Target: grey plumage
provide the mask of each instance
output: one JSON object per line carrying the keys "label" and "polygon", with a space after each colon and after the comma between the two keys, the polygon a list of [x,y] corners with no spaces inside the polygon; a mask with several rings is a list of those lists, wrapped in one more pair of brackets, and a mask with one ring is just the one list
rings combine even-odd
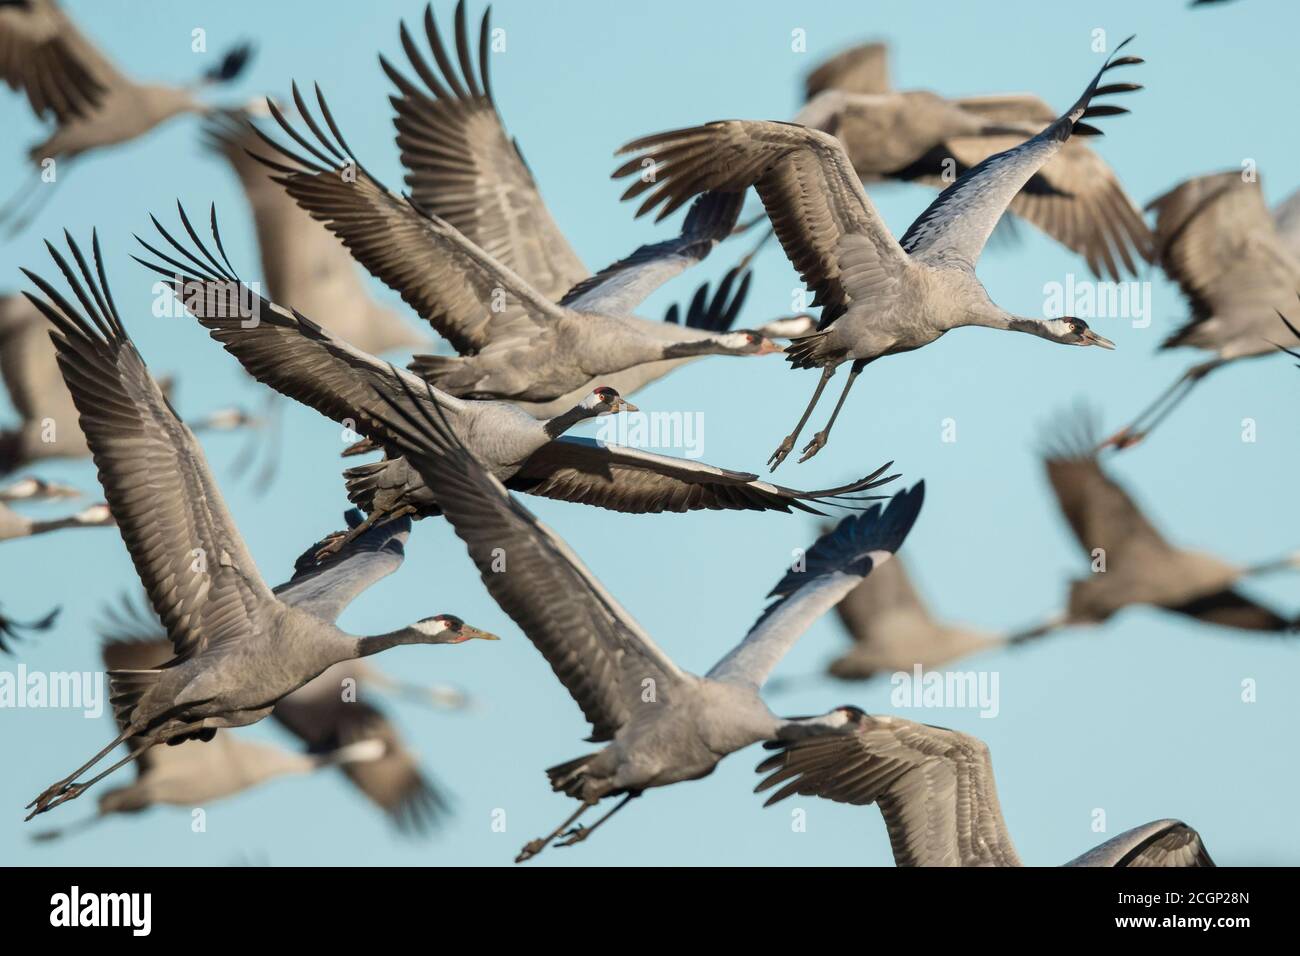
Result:
{"label": "grey plumage", "polygon": [[809,492],[771,485],[755,475],[563,434],[580,421],[626,409],[634,411],[613,388],[598,387],[565,412],[541,421],[506,402],[462,400],[432,388],[427,394],[416,377],[382,362],[334,336],[297,311],[277,305],[241,283],[226,259],[213,212],[212,225],[216,254],[202,243],[182,208],[180,218],[194,249],[185,247],[154,221],[173,254],[141,241],[155,261],[144,263],[171,280],[181,302],[254,377],[385,447],[390,457],[345,471],[350,498],[377,520],[389,515],[437,514],[437,496],[387,441],[376,390],[391,400],[417,402],[429,394],[494,476],[515,490],[622,511],[641,513],[717,509],[817,511],[817,505],[852,507],[860,494],[881,483],[884,468],[846,486]]}
{"label": "grey plumage", "polygon": [[1296,294],[1300,287],[1300,244],[1297,240],[1296,205],[1283,202],[1272,214],[1265,203],[1258,177],[1246,178],[1239,169],[1189,179],[1147,204],[1155,212],[1156,261],[1167,276],[1177,283],[1192,308],[1190,317],[1161,343],[1160,349],[1191,347],[1211,352],[1211,358],[1193,365],[1126,427],[1106,440],[1105,445],[1123,449],[1142,440],[1170,414],[1205,376],[1229,363],[1274,353],[1279,313],[1295,311]]}
{"label": "grey plumage", "polygon": [[[175,657],[159,668],[110,672],[110,699],[123,729],[116,739],[77,770],[52,785],[29,804],[33,816],[76,797],[105,776],[160,742],[211,738],[217,729],[251,724],[270,714],[276,702],[335,664],[406,644],[449,644],[487,635],[446,614],[382,635],[356,637],[276,597],[263,581],[222,499],[195,438],[171,410],[125,330],[108,289],[97,237],[92,240],[94,268],[69,236],[68,245],[75,267],[51,245],[50,252],[78,306],[29,269],[23,272],[46,298],[31,298],[53,326],[52,336],[111,510],[149,598],[170,639]],[[77,777],[128,739],[141,745],[131,754],[83,784]]]}
{"label": "grey plumage", "polygon": [[296,130],[274,103],[269,106],[291,148],[266,135],[262,157],[291,197],[327,225],[371,273],[395,290],[461,354],[418,356],[410,368],[445,392],[458,396],[547,404],[603,376],[651,363],[711,354],[758,355],[781,349],[754,329],[712,335],[691,329],[670,330],[630,314],[633,307],[664,281],[693,264],[729,234],[741,207],[740,196],[704,196],[688,218],[678,239],[646,246],[591,278],[555,226],[520,155],[501,124],[486,77],[487,19],[480,30],[478,78],[466,33],[463,3],[457,10],[457,70],[444,49],[429,8],[424,29],[439,70],[431,68],[404,26],[403,47],[423,89],[385,61],[386,71],[398,88],[396,126],[412,194],[398,197],[361,165],[343,138],[319,89],[316,94],[319,122],[295,85],[293,101],[307,133]]}
{"label": "grey plumage", "polygon": [[[806,552],[804,571],[788,573],[771,593],[775,599],[742,641],[702,678],[681,670],[610,596],[559,537],[539,523],[473,458],[432,405],[393,402],[387,426],[409,460],[438,491],[444,514],[465,543],[490,593],[537,647],[592,725],[591,741],[608,742],[602,750],[548,769],[553,788],[582,802],[578,810],[549,836],[528,843],[517,860],[535,855],[589,807],[608,795],[624,797],[611,813],[647,789],[708,775],[725,755],[756,742],[789,733],[815,733],[822,718],[783,720],[770,713],[758,691],[775,665],[813,621],[898,548],[919,513],[924,487],[897,494],[888,506],[847,518]],[[571,831],[563,846],[585,840],[610,814],[588,829]],[[501,548],[511,557],[504,572],[494,563]],[[538,595],[561,595],[562,601],[538,600]]]}
{"label": "grey plumage", "polygon": [[[895,717],[869,715],[854,707],[842,707],[836,712],[844,719],[816,737],[765,744],[778,752],[758,765],[757,772],[768,775],[756,786],[756,793],[780,786],[765,802],[768,806],[797,793],[855,805],[877,804],[884,818],[897,866],[1022,866],[1001,811],[988,747],[976,737]],[[1070,866],[1214,866],[1195,831],[1176,820],[1161,820],[1127,831],[1065,865]]]}
{"label": "grey plumage", "polygon": [[[891,90],[887,69],[887,48],[877,42],[846,51],[809,76],[808,101],[794,122],[829,132],[840,139],[854,168],[866,183],[896,181],[920,183],[940,189],[990,156],[1011,149],[1054,121],[1058,113],[1032,94],[997,94],[949,99],[925,90]],[[1124,190],[1113,170],[1080,138],[1072,138],[1037,170],[1009,203],[1006,211],[1031,223],[1084,258],[1094,273],[1118,280],[1152,257],[1152,238],[1140,210]]]}
{"label": "grey plumage", "polygon": [[266,294],[272,299],[290,303],[339,337],[366,352],[379,356],[390,351],[416,348],[428,343],[395,310],[377,301],[367,289],[354,259],[336,238],[300,208],[271,178],[268,169],[248,154],[262,143],[248,126],[253,120],[242,110],[214,110],[203,126],[206,142],[236,173],[253,215]]}
{"label": "grey plumage", "polygon": [[1132,84],[1099,85],[1108,70],[1141,62],[1137,57],[1117,55],[1127,40],[1107,60],[1072,107],[1035,136],[972,167],[939,195],[898,241],[893,238],[866,193],[841,143],[830,135],[793,124],[752,121],[726,121],[634,139],[619,151],[635,155],[615,171],[615,177],[633,176],[650,160],[658,167],[654,179],[639,177],[624,193],[625,200],[645,195],[636,215],[657,209],[660,218],[705,190],[741,192],[755,185],[785,252],[822,309],[820,331],[797,340],[785,351],[794,368],[821,368],[821,379],[803,416],[769,460],[774,469],[787,457],[838,365],[851,360],[851,371],[840,399],[827,424],[803,450],[802,462],[823,448],[852,383],[868,363],[882,356],[922,348],[955,327],[979,325],[1029,333],[1059,344],[1114,346],[1075,317],[1046,320],[1012,315],[993,303],[974,273],[974,265],[994,227],[1020,189],[1076,132],[1094,131],[1084,120],[1125,110],[1091,102],[1096,98],[1137,88]]}
{"label": "grey plumage", "polygon": [[1076,413],[1073,427],[1063,430],[1055,423],[1044,449],[1045,470],[1060,508],[1082,550],[1090,562],[1103,555],[1105,573],[1090,573],[1071,582],[1067,611],[1024,637],[1034,637],[1067,625],[1100,623],[1127,606],[1150,604],[1209,623],[1252,631],[1280,633],[1293,630],[1295,622],[1236,592],[1235,585],[1251,575],[1279,569],[1300,567],[1300,556],[1293,555],[1251,566],[1235,566],[1213,555],[1179,548],[1167,542],[1129,495],[1102,467],[1096,446],[1096,431],[1090,414]]}
{"label": "grey plumage", "polygon": [[[31,146],[27,155],[34,165],[52,157],[62,163],[61,178],[70,160],[86,152],[131,141],[181,113],[202,113],[208,108],[194,95],[199,87],[233,81],[242,71],[251,56],[251,46],[242,43],[222,54],[216,66],[203,73],[190,86],[138,83],[124,73],[80,31],[54,0],[32,0],[0,7],[0,75],[13,89],[24,91],[35,114],[54,121],[54,129],[46,139]],[[1,219],[21,215],[12,228],[22,228],[35,212],[25,193],[37,193],[40,204],[53,188],[39,182],[35,191],[29,185],[12,200]]]}

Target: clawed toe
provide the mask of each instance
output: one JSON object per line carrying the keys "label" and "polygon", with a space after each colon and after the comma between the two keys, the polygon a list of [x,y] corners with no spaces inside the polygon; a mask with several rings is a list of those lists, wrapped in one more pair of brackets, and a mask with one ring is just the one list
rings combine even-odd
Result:
{"label": "clawed toe", "polygon": [[315,553],[315,560],[318,562],[323,561],[333,555],[337,554],[341,549],[347,537],[342,533],[336,533],[329,536],[325,539],[325,544]]}
{"label": "clawed toe", "polygon": [[585,840],[591,831],[580,824],[562,834],[565,839],[560,840],[553,845],[557,847],[569,847]]}
{"label": "clawed toe", "polygon": [[29,820],[36,816],[80,795],[85,789],[84,785],[72,783],[66,783],[50,787],[25,807],[32,811],[24,820]]}
{"label": "clawed toe", "polygon": [[515,859],[515,863],[521,863],[526,861],[537,855],[545,846],[545,842],[539,839],[531,841],[525,845]]}
{"label": "clawed toe", "polygon": [[806,461],[818,453],[827,444],[827,436],[825,432],[818,432],[813,438],[805,447],[799,460],[800,464]]}
{"label": "clawed toe", "polygon": [[1125,428],[1119,431],[1101,443],[1100,448],[1112,447],[1116,450],[1123,450],[1139,443],[1146,437],[1146,433]]}
{"label": "clawed toe", "polygon": [[787,437],[768,459],[768,464],[770,467],[770,471],[774,471],[785,459],[793,449],[794,443],[793,437]]}

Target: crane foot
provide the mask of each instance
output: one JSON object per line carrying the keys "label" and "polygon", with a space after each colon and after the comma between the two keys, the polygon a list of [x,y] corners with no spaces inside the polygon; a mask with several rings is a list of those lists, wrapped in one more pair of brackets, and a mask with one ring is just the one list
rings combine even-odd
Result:
{"label": "crane foot", "polygon": [[537,855],[546,845],[546,841],[539,839],[535,839],[525,845],[515,859],[514,863],[521,863],[526,861]]}
{"label": "crane foot", "polygon": [[802,455],[799,460],[799,463],[803,463],[815,455],[827,444],[828,434],[826,431],[820,431],[815,434],[810,442],[804,447]]}
{"label": "crane foot", "polygon": [[557,847],[566,847],[573,846],[585,840],[590,834],[594,828],[588,828],[580,824],[561,835],[565,838],[554,844]]}
{"label": "crane foot", "polygon": [[29,820],[41,813],[46,812],[69,800],[77,798],[86,789],[85,785],[77,783],[60,783],[50,787],[35,800],[28,804],[28,808],[35,807],[25,820]]}
{"label": "crane foot", "polygon": [[1123,428],[1104,441],[1098,446],[1099,450],[1112,446],[1117,451],[1126,449],[1141,442],[1146,436],[1146,431],[1135,431],[1128,428]]}
{"label": "crane foot", "polygon": [[770,472],[774,472],[779,465],[783,462],[793,449],[794,445],[794,436],[792,435],[787,437],[768,459],[768,464],[770,467]]}

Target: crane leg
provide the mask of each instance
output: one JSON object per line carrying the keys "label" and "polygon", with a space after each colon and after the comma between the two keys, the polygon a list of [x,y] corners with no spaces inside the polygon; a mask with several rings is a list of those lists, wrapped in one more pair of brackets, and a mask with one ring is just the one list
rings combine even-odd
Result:
{"label": "crane leg", "polygon": [[533,840],[526,844],[515,859],[516,864],[524,862],[540,853],[549,843],[572,825],[587,810],[596,803],[584,801],[574,813],[545,837]]}
{"label": "crane leg", "polygon": [[317,561],[321,561],[338,552],[349,543],[368,530],[381,519],[386,520],[389,516],[383,512],[377,511],[366,516],[360,524],[353,528],[335,534],[327,538],[327,542],[317,552],[315,556]]}
{"label": "crane leg", "polygon": [[617,812],[629,803],[633,799],[641,795],[638,791],[627,794],[618,804],[600,818],[589,828],[580,825],[562,834],[567,838],[554,845],[558,847],[566,847],[575,845],[587,839],[602,825]]}
{"label": "crane leg", "polygon": [[25,818],[28,820],[42,812],[46,812],[62,804],[78,797],[89,788],[121,767],[139,758],[151,745],[146,745],[132,752],[92,778],[84,783],[71,782],[66,784],[43,806],[38,806]]}
{"label": "crane leg", "polygon": [[869,362],[865,358],[854,361],[841,395],[824,429],[816,433],[813,438],[803,450],[799,463],[805,462],[812,457],[826,445],[831,430],[857,377]]}
{"label": "crane leg", "polygon": [[794,445],[811,415],[831,377],[835,374],[837,366],[825,366],[822,371],[822,375],[810,401],[792,433],[786,437],[778,448],[769,458],[770,472],[774,472],[793,449]]}
{"label": "crane leg", "polygon": [[1113,447],[1117,450],[1122,450],[1138,443],[1146,437],[1189,395],[1196,383],[1224,363],[1224,359],[1214,359],[1190,368],[1163,392],[1130,423],[1100,444],[1097,448]]}
{"label": "crane leg", "polygon": [[132,735],[131,730],[123,730],[114,740],[85,763],[69,774],[53,784],[27,805],[27,809],[36,808],[33,812],[32,816],[46,809],[51,799],[63,791],[81,774],[97,763]]}

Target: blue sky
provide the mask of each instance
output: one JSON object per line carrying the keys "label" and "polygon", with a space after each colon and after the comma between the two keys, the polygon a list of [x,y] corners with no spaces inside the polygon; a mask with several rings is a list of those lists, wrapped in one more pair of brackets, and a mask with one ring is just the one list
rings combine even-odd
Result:
{"label": "blue sky", "polygon": [[[1029,90],[1064,108],[1098,68],[1091,32],[1100,27],[1149,61],[1124,77],[1146,84],[1096,144],[1140,204],[1189,176],[1257,162],[1270,203],[1297,186],[1289,167],[1300,145],[1294,123],[1277,121],[1300,77],[1292,45],[1300,9],[1259,0],[1191,13],[1181,1],[1041,4],[908,3],[528,3],[504,0],[493,7],[508,48],[492,58],[494,92],[559,224],[592,269],[677,227],[635,220],[611,179],[614,149],[636,135],[718,118],[788,118],[796,109],[803,75],[824,56],[867,37],[892,41],[895,84],[957,94]],[[533,647],[487,596],[460,542],[440,520],[417,525],[403,570],[357,601],[340,623],[354,632],[375,632],[446,611],[504,635],[501,643],[394,650],[380,663],[409,680],[457,682],[480,701],[474,713],[436,715],[404,702],[390,705],[430,769],[454,794],[456,818],[425,842],[401,839],[337,775],[285,780],[207,808],[207,833],[193,834],[183,809],[112,820],[74,840],[33,846],[19,808],[111,738],[110,722],[67,711],[0,711],[0,861],[30,864],[223,864],[251,858],[274,864],[509,864],[519,846],[568,815],[567,799],[550,793],[543,768],[589,751],[582,716]],[[906,711],[903,715],[976,733],[991,745],[1003,809],[1026,863],[1055,865],[1129,826],[1171,815],[1196,825],[1220,863],[1300,863],[1292,800],[1300,779],[1289,737],[1300,716],[1292,679],[1300,650],[1292,640],[1247,637],[1136,608],[1094,631],[1074,630],[1020,651],[990,653],[958,666],[1000,674],[1000,716],[981,720],[973,710]],[[922,351],[874,364],[862,377],[827,449],[805,466],[791,458],[777,474],[782,483],[823,488],[895,459],[906,480],[927,479],[927,504],[903,553],[938,614],[992,629],[1017,627],[1057,608],[1084,563],[1056,510],[1034,450],[1036,438],[1084,399],[1116,427],[1197,357],[1154,349],[1186,312],[1176,288],[1152,272],[1154,320],[1147,329],[1116,319],[1093,323],[1119,350],[1057,348],[1030,337],[961,329]],[[18,265],[51,271],[40,240],[99,227],[113,289],[127,325],[154,371],[178,373],[182,414],[263,399],[235,363],[190,320],[151,317],[151,276],[127,257],[150,211],[169,221],[177,197],[193,208],[216,202],[231,259],[247,279],[259,273],[251,222],[233,175],[199,146],[196,121],[183,119],[131,145],[79,162],[28,233],[0,247],[0,288],[19,286]],[[401,180],[377,51],[400,58],[397,21],[420,17],[421,3],[67,2],[85,30],[141,79],[181,81],[211,64],[190,52],[190,30],[205,27],[211,50],[252,35],[259,54],[230,97],[285,91],[291,81],[320,81],[358,158],[394,186]],[[1113,467],[1172,540],[1245,563],[1300,547],[1294,522],[1285,519],[1299,456],[1293,367],[1268,357],[1213,376],[1148,444],[1125,454]],[[527,499],[682,666],[702,672],[744,634],[793,552],[816,537],[812,517],[730,513],[640,517]],[[888,844],[878,811],[806,800],[766,810],[752,794],[757,749],[728,758],[710,778],[651,792],[579,849],[549,851],[532,864],[889,864]],[[286,408],[282,471],[262,494],[230,474],[242,437],[215,435],[205,445],[229,505],[266,579],[278,584],[306,545],[339,524],[344,505],[337,427],[301,406]],[[53,671],[97,668],[95,625],[103,604],[136,584],[128,556],[114,531],[79,531],[0,546],[0,598],[15,617],[64,605],[57,629],[21,651],[28,667]],[[708,462],[757,472],[806,402],[816,374],[789,372],[778,359],[701,361],[635,396],[642,409],[703,411]],[[978,271],[996,302],[1023,315],[1040,313],[1045,282],[1087,278],[1083,262],[1028,227],[1019,246],[990,249]],[[815,713],[846,703],[889,713],[889,685],[817,682],[770,700],[778,713]],[[760,256],[744,325],[787,312],[797,278],[774,244]],[[0,95],[0,179],[19,183],[25,146],[41,134],[22,99]],[[835,620],[813,627],[777,673],[812,672],[843,646]],[[730,266],[742,244],[667,286],[642,309],[651,318]],[[883,216],[899,235],[933,195],[917,187],[874,190]],[[1300,607],[1300,581],[1283,575],[1247,587],[1289,613]],[[53,463],[39,472],[97,491],[91,463]],[[94,808],[90,794],[39,822],[68,823]],[[1241,680],[1257,680],[1258,702],[1240,702]],[[245,733],[289,744],[269,722]],[[790,811],[807,810],[807,832],[792,832]],[[1241,441],[1241,419],[1257,421],[1257,442]],[[791,52],[793,29],[806,30],[807,53]],[[957,442],[941,442],[942,421],[956,420]],[[1107,813],[1107,833],[1091,830],[1096,808]]]}

